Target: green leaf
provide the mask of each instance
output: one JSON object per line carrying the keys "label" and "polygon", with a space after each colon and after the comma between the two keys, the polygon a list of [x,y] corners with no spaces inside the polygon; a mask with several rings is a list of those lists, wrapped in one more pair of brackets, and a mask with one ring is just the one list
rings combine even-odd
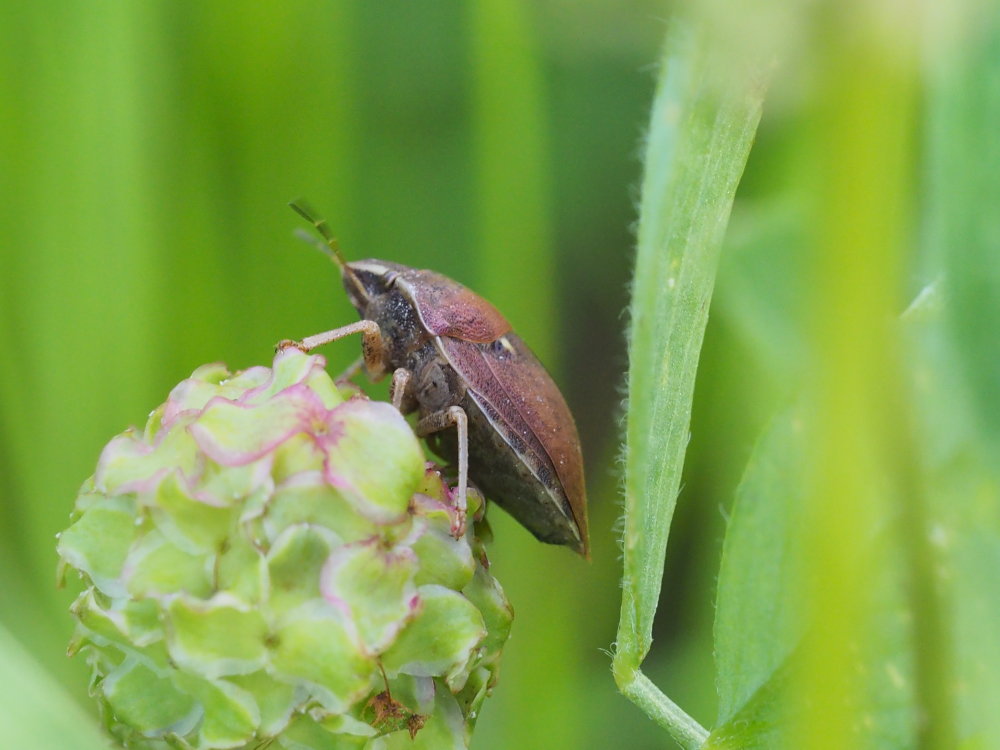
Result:
{"label": "green leaf", "polygon": [[744,703],[711,733],[702,750],[769,750],[789,745],[789,691],[792,685],[789,673],[791,668],[787,662],[782,664],[751,694],[747,695]]}
{"label": "green leaf", "polygon": [[[1000,115],[1000,54],[1000,22],[994,8],[973,30],[967,19],[940,40],[929,76],[926,139],[927,156],[926,245],[934,278],[940,276],[945,286],[947,335],[954,343],[955,366],[973,404],[973,419],[982,437],[992,443],[993,450],[1000,448],[1000,400],[997,396],[997,385],[1000,381],[1000,340],[996,335],[1000,322],[1000,212],[983,209],[1000,201],[1000,172],[996,165],[1000,156],[995,135]],[[969,12],[974,3],[959,3],[952,13]]]}
{"label": "green leaf", "polygon": [[924,223],[924,280],[938,304],[911,324],[914,391],[922,428],[920,449],[928,495],[922,529],[926,547],[922,550],[932,583],[929,593],[939,603],[940,619],[922,630],[921,655],[927,677],[942,687],[930,693],[935,713],[953,711],[959,740],[969,748],[995,747],[1000,731],[1000,651],[993,646],[1000,631],[1000,441],[1000,341],[996,336],[1000,320],[1000,217],[985,205],[996,205],[1000,192],[997,142],[993,136],[1000,113],[1000,17],[994,12],[975,15],[976,3],[956,3],[932,53],[926,97],[924,204],[920,207]]}
{"label": "green leaf", "polygon": [[686,747],[694,747],[704,739],[705,731],[636,671],[650,647],[668,537],[688,440],[694,383],[724,231],[760,116],[765,76],[757,61],[730,55],[707,25],[689,27],[675,20],[665,49],[646,150],[640,214],[638,250],[632,292],[626,439],[623,595],[613,668],[619,688],[672,733]]}
{"label": "green leaf", "polygon": [[[720,718],[705,747],[747,750],[800,745],[805,702],[797,689],[812,654],[831,648],[816,623],[804,624],[801,610],[808,559],[802,522],[807,515],[801,506],[802,450],[794,448],[796,438],[804,438],[793,419],[778,419],[759,444],[743,483],[726,541],[716,628]],[[838,698],[858,721],[842,729],[852,748],[902,748],[915,746],[918,714],[913,654],[914,614],[908,595],[908,574],[893,526],[884,524],[890,532],[854,551],[863,558],[869,575],[857,597],[865,608],[863,638],[851,645],[845,668],[853,677],[849,693]],[[770,501],[771,494],[757,494],[769,481],[777,478],[777,501]],[[787,476],[798,478],[796,492],[782,493]],[[768,520],[780,527],[776,533],[766,529]],[[743,562],[750,570],[733,570]],[[741,632],[739,617],[747,624]],[[783,520],[780,513],[787,513],[791,520]]]}
{"label": "green leaf", "polygon": [[723,233],[761,111],[761,86],[730,70],[732,80],[721,82],[713,76],[704,39],[677,26],[666,47],[647,149],[631,315],[626,454],[624,557],[624,588],[619,648],[628,651],[634,667],[648,650],[663,566],[663,560],[687,443],[696,370],[711,298]]}
{"label": "green leaf", "polygon": [[969,343],[951,333],[946,297],[941,306],[908,323],[915,361],[913,391],[922,425],[920,450],[927,489],[927,500],[921,525],[925,547],[921,552],[934,577],[932,592],[940,601],[940,623],[926,635],[936,641],[933,650],[923,649],[924,660],[931,660],[929,669],[942,671],[948,676],[943,691],[936,699],[955,712],[958,736],[975,748],[978,741],[989,747],[989,738],[1000,736],[1000,715],[992,708],[1000,704],[1000,652],[982,645],[993,641],[1000,628],[1000,538],[1000,477],[988,429],[977,412],[976,398],[963,370],[963,361],[954,351]]}
{"label": "green leaf", "polygon": [[745,201],[735,207],[723,250],[712,314],[723,318],[726,326],[738,332],[757,362],[783,387],[794,387],[805,363],[807,332],[805,310],[808,285],[808,254],[801,252],[805,243],[804,210],[794,199]]}
{"label": "green leaf", "polygon": [[18,642],[0,626],[0,661],[4,666],[5,679],[0,680],[0,704],[4,718],[3,727],[5,745],[12,748],[72,748],[76,750],[107,750],[110,744],[102,735],[95,720],[83,712],[56,679],[49,676]]}
{"label": "green leaf", "polygon": [[[993,530],[968,530],[953,539],[954,548],[948,557],[949,570],[954,576],[950,599],[955,603],[951,627],[957,654],[959,727],[964,740],[990,746],[1000,735],[1000,718],[997,714],[997,707],[1000,703],[1000,655],[994,646],[1000,627],[1000,583],[997,573],[1000,568],[1000,537],[994,525]],[[990,490],[996,498],[997,488],[995,483]]]}
{"label": "green leaf", "polygon": [[796,605],[802,591],[804,567],[803,533],[805,489],[803,471],[804,445],[808,439],[802,415],[792,412],[776,419],[758,442],[737,492],[726,534],[719,577],[715,625],[715,655],[720,725],[733,717],[765,685],[788,658],[802,635],[801,616]]}

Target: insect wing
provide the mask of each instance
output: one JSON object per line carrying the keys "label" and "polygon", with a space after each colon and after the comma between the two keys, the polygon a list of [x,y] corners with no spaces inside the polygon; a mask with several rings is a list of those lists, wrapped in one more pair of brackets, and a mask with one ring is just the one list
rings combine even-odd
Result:
{"label": "insect wing", "polygon": [[509,333],[490,343],[476,343],[445,337],[437,339],[448,361],[465,382],[485,414],[502,434],[516,437],[522,442],[536,476],[548,487],[556,486],[566,497],[586,554],[588,543],[586,500],[582,458],[575,423],[559,389],[527,345],[515,333]]}

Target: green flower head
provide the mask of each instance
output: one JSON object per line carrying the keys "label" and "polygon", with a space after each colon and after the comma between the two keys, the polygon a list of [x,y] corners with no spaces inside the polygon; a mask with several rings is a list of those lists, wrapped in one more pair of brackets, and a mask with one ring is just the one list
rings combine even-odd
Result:
{"label": "green flower head", "polygon": [[[91,687],[110,731],[129,748],[325,748],[466,748],[480,705],[493,686],[513,613],[490,568],[474,522],[460,539],[450,533],[456,521],[449,484],[426,458],[408,423],[390,405],[355,396],[346,400],[324,369],[324,359],[291,349],[277,354],[272,369],[256,367],[233,375],[220,365],[203,366],[172,390],[167,402],[152,412],[144,431],[129,430],[111,440],[78,497],[71,526],[58,538],[62,566],[77,570],[85,588],[71,608],[78,624],[69,652],[85,652],[93,669]],[[482,517],[483,500],[471,491],[468,517]]]}

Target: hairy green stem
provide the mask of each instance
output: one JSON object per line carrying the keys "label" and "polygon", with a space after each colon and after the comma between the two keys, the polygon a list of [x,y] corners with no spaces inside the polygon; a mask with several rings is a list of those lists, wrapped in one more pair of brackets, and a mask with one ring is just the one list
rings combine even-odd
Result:
{"label": "hairy green stem", "polygon": [[616,672],[616,680],[620,691],[659,725],[665,728],[679,745],[686,750],[695,750],[704,744],[710,733],[668,697],[639,670],[634,670],[619,680]]}

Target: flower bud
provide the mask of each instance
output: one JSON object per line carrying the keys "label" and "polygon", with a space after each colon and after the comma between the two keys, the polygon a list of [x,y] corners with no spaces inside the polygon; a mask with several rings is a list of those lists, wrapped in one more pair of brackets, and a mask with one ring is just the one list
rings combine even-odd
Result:
{"label": "flower bud", "polygon": [[[451,535],[456,519],[451,487],[425,456],[407,421],[391,406],[356,395],[346,400],[324,369],[324,359],[291,349],[277,354],[272,369],[257,367],[232,375],[219,365],[200,367],[151,414],[144,431],[129,430],[111,440],[78,497],[71,526],[58,537],[62,568],[77,570],[85,587],[71,608],[78,624],[69,652],[85,652],[92,667],[91,688],[110,732],[130,748],[443,748],[466,748],[478,711],[494,682],[513,613],[490,567],[474,521],[459,539]],[[474,490],[469,493],[469,519],[482,519],[483,500]]]}

